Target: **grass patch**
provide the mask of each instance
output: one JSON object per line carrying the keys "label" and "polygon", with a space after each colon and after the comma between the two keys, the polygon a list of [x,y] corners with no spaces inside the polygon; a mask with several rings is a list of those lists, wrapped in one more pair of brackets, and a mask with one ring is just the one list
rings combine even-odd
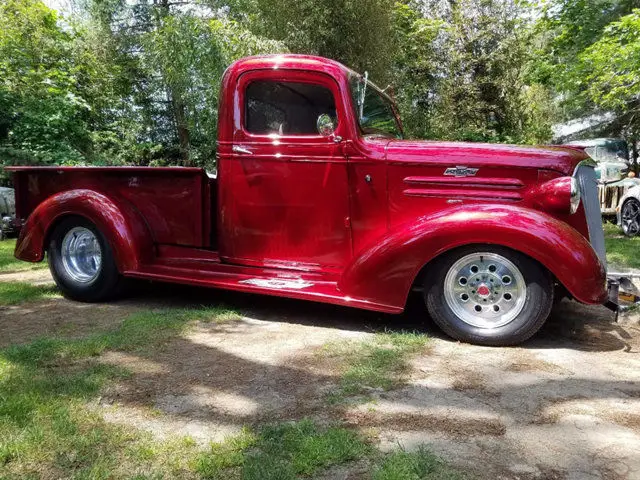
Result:
{"label": "grass patch", "polygon": [[335,426],[320,428],[311,420],[305,419],[298,422],[281,424],[265,427],[256,435],[246,431],[239,436],[223,444],[213,444],[209,452],[201,454],[196,462],[196,470],[202,477],[214,479],[239,478],[250,480],[288,480],[311,475],[323,469],[369,455],[373,452],[372,447],[351,430]]}
{"label": "grass patch", "polygon": [[0,273],[6,273],[41,269],[49,267],[48,266],[46,261],[36,263],[26,262],[19,260],[14,257],[14,252],[16,243],[16,239],[8,239],[0,242]]}
{"label": "grass patch", "polygon": [[48,285],[35,285],[27,283],[17,282],[0,282],[0,306],[12,305],[22,303],[28,301],[39,300],[45,298],[54,298],[60,296],[56,288],[56,287]]}
{"label": "grass patch", "polygon": [[640,236],[636,237],[626,237],[622,232],[619,227],[611,223],[604,223],[605,242],[607,255],[607,262],[614,264],[621,267],[640,268]]}
{"label": "grass patch", "polygon": [[340,403],[351,397],[362,395],[373,390],[390,390],[402,382],[404,376],[410,369],[409,363],[412,356],[425,351],[428,341],[428,336],[418,333],[399,332],[395,333],[377,333],[372,340],[365,342],[344,342],[328,344],[323,349],[321,353],[340,363],[342,368],[339,388],[330,394],[328,399],[330,403]]}
{"label": "grass patch", "polygon": [[438,457],[423,448],[421,448],[414,452],[407,452],[402,450],[394,452],[385,457],[379,462],[372,475],[372,480],[420,480],[424,479],[437,480],[461,480],[466,477],[460,472],[450,467]]}
{"label": "grass patch", "polygon": [[232,318],[231,310],[214,309],[143,311],[132,314],[116,329],[81,339],[43,338],[28,344],[12,346],[0,351],[0,469],[2,478],[153,478],[193,476],[193,468],[188,464],[200,451],[189,438],[168,442],[155,442],[146,434],[106,423],[100,414],[88,406],[88,402],[96,397],[106,382],[130,375],[126,370],[99,363],[95,357],[107,350],[145,351],[156,348],[183,331],[194,321],[222,321]]}
{"label": "grass patch", "polygon": [[49,398],[45,405],[43,401],[31,414],[22,428],[17,428],[4,414],[0,416],[0,435],[4,440],[0,448],[0,469],[3,473],[3,478],[75,478],[79,479],[144,478],[187,478],[192,476],[189,460],[197,455],[199,450],[194,442],[188,438],[181,438],[168,442],[156,442],[149,435],[130,428],[113,425],[104,421],[99,413],[90,409],[79,399]]}

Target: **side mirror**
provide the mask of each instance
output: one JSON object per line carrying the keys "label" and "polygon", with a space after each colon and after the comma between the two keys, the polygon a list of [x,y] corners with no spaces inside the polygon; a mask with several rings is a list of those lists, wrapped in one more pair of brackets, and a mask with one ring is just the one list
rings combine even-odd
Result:
{"label": "side mirror", "polygon": [[317,120],[317,129],[319,134],[325,137],[329,137],[334,135],[335,130],[335,126],[332,118],[327,114],[320,114]]}

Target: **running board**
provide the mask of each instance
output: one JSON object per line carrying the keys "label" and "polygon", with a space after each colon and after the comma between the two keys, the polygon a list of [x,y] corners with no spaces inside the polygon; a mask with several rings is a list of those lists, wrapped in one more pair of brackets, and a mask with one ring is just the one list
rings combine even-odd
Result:
{"label": "running board", "polygon": [[306,273],[285,272],[256,268],[239,267],[232,265],[218,264],[215,271],[211,269],[204,270],[163,265],[147,265],[136,271],[124,271],[125,277],[221,289],[314,301],[389,313],[401,313],[404,308],[375,303],[363,299],[351,298],[340,291],[334,279],[329,280],[324,275],[316,273]]}

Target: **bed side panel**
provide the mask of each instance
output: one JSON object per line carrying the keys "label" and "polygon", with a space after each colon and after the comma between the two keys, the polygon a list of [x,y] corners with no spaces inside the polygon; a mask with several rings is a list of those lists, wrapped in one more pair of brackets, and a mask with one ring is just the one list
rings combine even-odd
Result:
{"label": "bed side panel", "polygon": [[206,177],[200,169],[106,168],[83,168],[39,169],[35,168],[14,171],[14,182],[17,193],[17,205],[19,218],[24,222],[28,216],[44,200],[57,193],[74,189],[83,189],[92,190],[111,198],[129,203],[145,220],[155,243],[162,244],[202,247],[209,247],[210,240],[209,223],[205,217],[208,213],[207,198]]}

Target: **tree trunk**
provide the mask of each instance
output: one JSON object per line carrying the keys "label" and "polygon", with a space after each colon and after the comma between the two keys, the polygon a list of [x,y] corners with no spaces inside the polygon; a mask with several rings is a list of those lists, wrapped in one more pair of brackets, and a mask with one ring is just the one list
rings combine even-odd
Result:
{"label": "tree trunk", "polygon": [[638,170],[638,158],[639,154],[638,147],[638,138],[634,136],[632,136],[630,140],[631,140],[632,158],[632,168],[636,175],[639,173]]}
{"label": "tree trunk", "polygon": [[[183,166],[191,166],[190,151],[190,132],[188,127],[185,103],[180,92],[166,81],[173,118],[175,122],[182,162]],[[162,24],[162,19],[170,14],[170,4],[169,0],[160,0],[158,4],[161,8],[161,13],[158,22]]]}
{"label": "tree trunk", "polygon": [[180,154],[183,166],[191,166],[190,151],[190,132],[188,126],[184,103],[182,100],[181,95],[177,93],[169,87],[173,114],[176,126],[180,149]]}

